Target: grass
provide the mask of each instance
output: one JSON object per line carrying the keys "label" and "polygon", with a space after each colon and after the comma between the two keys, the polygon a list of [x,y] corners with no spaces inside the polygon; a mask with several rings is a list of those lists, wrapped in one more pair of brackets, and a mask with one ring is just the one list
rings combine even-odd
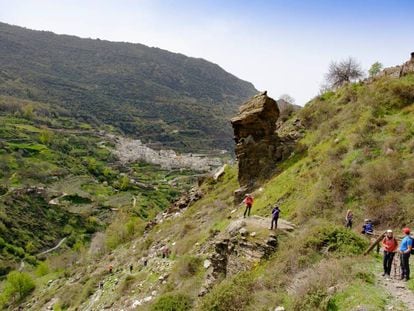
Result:
{"label": "grass", "polygon": [[346,285],[346,288],[335,294],[333,298],[329,302],[328,309],[326,310],[333,311],[339,310],[344,311],[349,311],[354,310],[358,307],[363,308],[370,311],[383,310],[385,307],[389,298],[389,294],[385,292],[385,290],[378,288],[378,286],[374,284],[368,284],[365,282],[359,280]]}

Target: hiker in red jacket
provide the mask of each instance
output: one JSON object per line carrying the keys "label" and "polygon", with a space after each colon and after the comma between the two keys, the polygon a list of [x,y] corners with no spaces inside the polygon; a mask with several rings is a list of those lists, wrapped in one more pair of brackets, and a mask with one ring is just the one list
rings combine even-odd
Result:
{"label": "hiker in red jacket", "polygon": [[384,270],[383,276],[390,277],[390,274],[393,260],[396,250],[397,252],[398,243],[396,239],[394,238],[392,230],[387,230],[384,238],[382,241],[382,246],[384,250],[383,266]]}
{"label": "hiker in red jacket", "polygon": [[243,203],[244,203],[246,207],[244,213],[244,219],[246,216],[247,213],[247,216],[250,216],[251,207],[252,207],[254,201],[253,197],[249,194],[246,194],[245,199],[244,197]]}

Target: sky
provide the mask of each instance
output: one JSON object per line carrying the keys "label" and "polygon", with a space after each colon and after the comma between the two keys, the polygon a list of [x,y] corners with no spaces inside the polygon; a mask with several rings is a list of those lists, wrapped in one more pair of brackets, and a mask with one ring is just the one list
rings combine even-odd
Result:
{"label": "sky", "polygon": [[292,0],[288,1],[220,0],[200,1],[192,0],[5,0],[0,0],[0,21],[37,30],[48,30],[60,34],[70,34],[82,37],[139,43],[209,60],[242,79],[252,82],[259,91],[267,90],[270,96],[276,98],[283,94],[290,94],[300,106],[318,94],[330,62],[344,59],[350,56],[355,57],[366,71],[373,62],[379,61],[387,67],[403,63],[409,59],[410,52],[414,52],[414,0]]}

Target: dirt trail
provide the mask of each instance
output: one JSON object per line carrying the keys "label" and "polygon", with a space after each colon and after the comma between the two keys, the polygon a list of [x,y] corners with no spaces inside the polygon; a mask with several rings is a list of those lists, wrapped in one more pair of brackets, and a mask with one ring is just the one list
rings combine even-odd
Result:
{"label": "dirt trail", "polygon": [[[410,310],[414,311],[414,292],[408,288],[408,283],[400,279],[400,263],[398,253],[394,260],[390,278],[381,277],[381,275],[378,280],[378,284],[384,288],[396,301],[403,303],[406,309],[404,310]],[[389,306],[390,310],[394,310],[393,306]]]}
{"label": "dirt trail", "polygon": [[63,243],[66,239],[66,237],[62,238],[64,239],[61,239],[57,245],[51,248],[36,255],[37,256],[43,255],[53,251],[59,248]]}

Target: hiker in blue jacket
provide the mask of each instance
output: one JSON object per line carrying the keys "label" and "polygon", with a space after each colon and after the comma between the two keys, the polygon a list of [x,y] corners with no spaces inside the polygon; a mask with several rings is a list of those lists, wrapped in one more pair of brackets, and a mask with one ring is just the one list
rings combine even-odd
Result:
{"label": "hiker in blue jacket", "polygon": [[401,242],[399,251],[400,255],[401,269],[401,280],[409,281],[410,277],[410,273],[409,260],[412,248],[413,248],[413,240],[410,235],[410,230],[409,228],[405,228],[404,227],[403,232],[405,235]]}
{"label": "hiker in blue jacket", "polygon": [[369,235],[373,235],[373,225],[371,221],[372,220],[366,219],[364,221],[364,225],[363,225],[361,233],[364,234]]}
{"label": "hiker in blue jacket", "polygon": [[276,204],[272,211],[272,215],[271,228],[269,229],[273,230],[273,226],[276,230],[277,229],[277,225],[280,212],[279,206],[277,205]]}

